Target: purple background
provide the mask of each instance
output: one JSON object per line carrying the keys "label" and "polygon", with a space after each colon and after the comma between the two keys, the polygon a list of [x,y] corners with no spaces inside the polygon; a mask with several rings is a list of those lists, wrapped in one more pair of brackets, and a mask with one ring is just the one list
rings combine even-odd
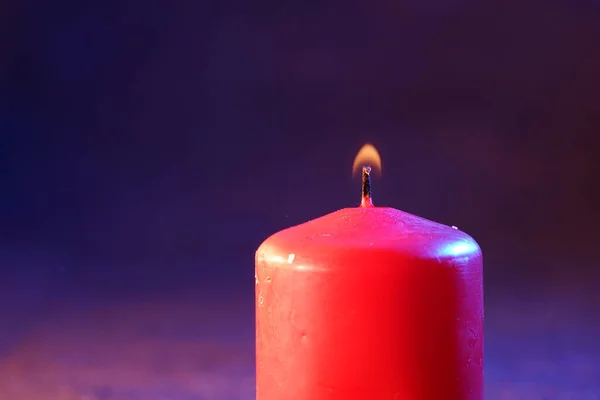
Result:
{"label": "purple background", "polygon": [[383,177],[374,181],[374,200],[470,232],[484,249],[486,296],[486,399],[600,399],[600,304],[597,248],[600,198],[597,159],[600,94],[600,5],[593,1],[431,1],[319,2],[122,1],[66,2],[8,1],[0,6],[0,398],[31,399],[250,399],[253,391],[253,255],[260,242],[275,231],[359,202],[359,181],[350,179],[353,157],[364,142],[374,143],[383,158]]}

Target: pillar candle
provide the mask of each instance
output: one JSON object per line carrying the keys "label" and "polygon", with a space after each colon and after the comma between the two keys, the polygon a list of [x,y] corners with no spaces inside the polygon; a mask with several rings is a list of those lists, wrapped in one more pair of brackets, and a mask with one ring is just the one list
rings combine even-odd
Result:
{"label": "pillar candle", "polygon": [[[444,225],[390,207],[375,207],[372,202],[370,166],[362,167],[362,198],[360,207],[343,209],[272,235],[260,245],[255,257],[256,341],[256,400],[483,400],[483,309],[482,254],[478,245],[469,235],[456,228]],[[369,164],[379,166],[381,161],[372,147]]]}

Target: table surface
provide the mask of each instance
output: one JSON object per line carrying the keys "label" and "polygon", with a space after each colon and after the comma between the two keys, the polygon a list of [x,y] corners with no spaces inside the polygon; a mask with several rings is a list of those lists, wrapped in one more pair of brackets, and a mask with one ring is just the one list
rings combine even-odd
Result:
{"label": "table surface", "polygon": [[[200,299],[170,298],[142,300],[111,299],[105,295],[102,300],[78,297],[57,299],[58,296],[32,298],[30,290],[26,293],[0,293],[3,306],[0,310],[0,399],[37,400],[243,400],[254,398],[253,310],[251,301],[242,304],[216,305]],[[600,370],[599,333],[589,314],[578,315],[577,310],[554,305],[546,311],[539,308],[508,306],[504,310],[494,308],[486,316],[486,399],[532,400],[539,399],[568,399],[587,400],[600,399]]]}

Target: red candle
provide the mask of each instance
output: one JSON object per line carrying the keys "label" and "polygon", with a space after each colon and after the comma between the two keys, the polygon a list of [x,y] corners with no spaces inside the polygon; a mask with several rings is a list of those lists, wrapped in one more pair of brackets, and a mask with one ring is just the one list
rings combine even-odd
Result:
{"label": "red candle", "polygon": [[464,232],[393,208],[374,207],[371,201],[370,167],[363,167],[363,195],[360,207],[343,209],[275,234],[262,243],[256,253],[256,370],[257,400],[384,400],[483,400],[483,310],[482,253],[476,242]]}

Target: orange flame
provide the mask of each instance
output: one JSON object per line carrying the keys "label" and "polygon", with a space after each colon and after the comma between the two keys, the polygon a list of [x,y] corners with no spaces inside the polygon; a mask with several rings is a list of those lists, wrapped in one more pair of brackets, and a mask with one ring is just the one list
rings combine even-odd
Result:
{"label": "orange flame", "polygon": [[353,165],[353,175],[355,175],[360,171],[362,166],[370,166],[374,171],[375,169],[380,175],[382,170],[381,164],[381,160],[380,156],[378,152],[373,145],[369,144],[365,144],[360,150],[356,156]]}

